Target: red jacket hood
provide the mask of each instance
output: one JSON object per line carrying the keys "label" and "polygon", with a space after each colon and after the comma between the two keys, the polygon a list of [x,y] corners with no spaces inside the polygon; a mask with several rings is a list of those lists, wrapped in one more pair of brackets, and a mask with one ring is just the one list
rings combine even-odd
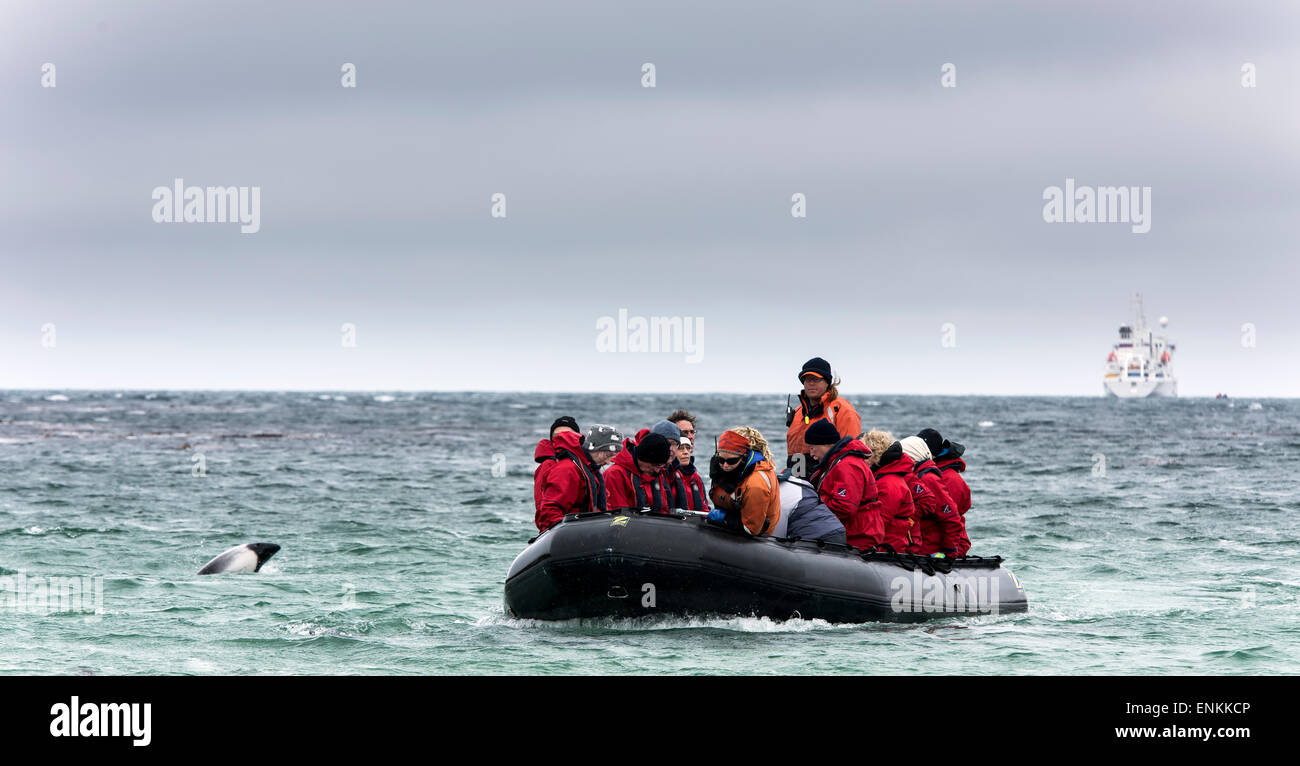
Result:
{"label": "red jacket hood", "polygon": [[547,439],[543,439],[538,442],[534,455],[535,462],[542,463],[555,457],[554,446],[551,440]]}
{"label": "red jacket hood", "polygon": [[820,462],[823,464],[841,454],[848,452],[857,451],[869,456],[873,453],[870,448],[866,446],[864,442],[857,438],[841,437],[841,438],[823,458]]}
{"label": "red jacket hood", "polygon": [[902,452],[896,441],[895,444],[885,451],[882,455],[880,464],[874,467],[873,471],[876,476],[895,474],[904,475],[911,473],[915,464],[912,458]]}
{"label": "red jacket hood", "polygon": [[551,442],[553,453],[559,449],[565,449],[576,455],[582,454],[582,448],[581,435],[573,432],[562,432],[557,434]]}
{"label": "red jacket hood", "polygon": [[959,457],[947,457],[934,461],[936,467],[945,470],[952,467],[959,472],[964,472],[966,465],[965,461]]}

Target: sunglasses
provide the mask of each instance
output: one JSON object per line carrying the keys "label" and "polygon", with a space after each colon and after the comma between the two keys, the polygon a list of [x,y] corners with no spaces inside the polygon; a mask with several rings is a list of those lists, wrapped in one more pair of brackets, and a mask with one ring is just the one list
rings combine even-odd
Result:
{"label": "sunglasses", "polygon": [[693,428],[688,430],[681,430],[680,433],[687,436],[693,436],[696,432]]}
{"label": "sunglasses", "polygon": [[738,456],[734,458],[726,458],[720,456],[719,459],[720,464],[725,465],[731,465],[739,463],[742,459],[742,457]]}

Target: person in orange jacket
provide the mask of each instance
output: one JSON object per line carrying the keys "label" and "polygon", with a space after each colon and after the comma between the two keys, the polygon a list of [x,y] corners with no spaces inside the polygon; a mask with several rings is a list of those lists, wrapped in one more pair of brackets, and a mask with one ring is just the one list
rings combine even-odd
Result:
{"label": "person in orange jacket", "polygon": [[[820,420],[829,420],[841,437],[859,438],[862,433],[860,417],[851,403],[838,395],[840,380],[833,376],[830,364],[818,356],[805,362],[798,378],[805,388],[799,395],[799,406],[787,414],[787,466],[797,468],[800,462],[804,463],[804,474],[811,474],[815,465],[804,439],[805,432],[811,424]],[[802,459],[795,457],[802,454]]]}
{"label": "person in orange jacket", "polygon": [[780,520],[780,488],[766,442],[757,430],[742,427],[726,431],[718,439],[717,451],[710,463],[711,497],[715,509],[708,514],[709,521],[717,522],[737,531],[743,530],[753,536],[770,535]]}

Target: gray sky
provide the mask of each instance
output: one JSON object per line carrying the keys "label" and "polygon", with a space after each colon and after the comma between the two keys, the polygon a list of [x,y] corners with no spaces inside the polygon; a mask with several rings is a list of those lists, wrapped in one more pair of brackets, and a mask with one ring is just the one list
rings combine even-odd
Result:
{"label": "gray sky", "polygon": [[[1101,366],[1135,289],[1144,292],[1149,320],[1168,315],[1183,395],[1300,396],[1297,205],[1300,176],[1300,5],[1278,3],[1062,4],[713,2],[591,3],[4,3],[0,17],[0,387],[794,391],[797,368],[813,354],[830,359],[852,393],[1101,394]],[[1045,224],[1042,191],[1070,177],[1079,185],[1152,187],[1152,230],[1139,236],[1126,224]],[[179,177],[196,186],[260,186],[261,231],[242,235],[237,224],[155,224],[151,191]],[[622,309],[633,315],[703,318],[703,360],[691,365],[682,353],[598,353],[596,322]],[[507,194],[507,218],[490,217],[490,196]],[[357,65],[357,88],[339,86],[344,62]],[[940,87],[941,66],[957,65],[957,88]],[[790,216],[793,193],[807,195],[807,218]],[[56,88],[40,87],[43,63],[56,65]],[[655,63],[656,88],[641,87],[643,62]],[[1256,65],[1257,88],[1241,87],[1244,63]],[[342,323],[356,324],[356,347],[340,343]],[[955,324],[956,347],[941,345],[943,324]],[[1256,346],[1242,346],[1242,324],[1255,325]],[[42,346],[44,324],[56,325],[56,346]]]}

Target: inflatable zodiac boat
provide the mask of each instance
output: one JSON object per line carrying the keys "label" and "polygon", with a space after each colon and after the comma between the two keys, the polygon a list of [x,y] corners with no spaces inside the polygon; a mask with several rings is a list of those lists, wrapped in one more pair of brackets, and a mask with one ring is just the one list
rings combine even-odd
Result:
{"label": "inflatable zodiac boat", "polygon": [[788,538],[750,537],[707,522],[702,517],[620,511],[575,514],[535,538],[514,560],[505,582],[505,610],[514,617],[547,620],[602,617],[641,617],[659,614],[760,616],[775,619],[821,619],[832,622],[912,621],[966,614],[994,614],[1025,611],[1029,607],[1023,586],[998,556],[942,559],[891,553],[861,553],[848,546]]}

